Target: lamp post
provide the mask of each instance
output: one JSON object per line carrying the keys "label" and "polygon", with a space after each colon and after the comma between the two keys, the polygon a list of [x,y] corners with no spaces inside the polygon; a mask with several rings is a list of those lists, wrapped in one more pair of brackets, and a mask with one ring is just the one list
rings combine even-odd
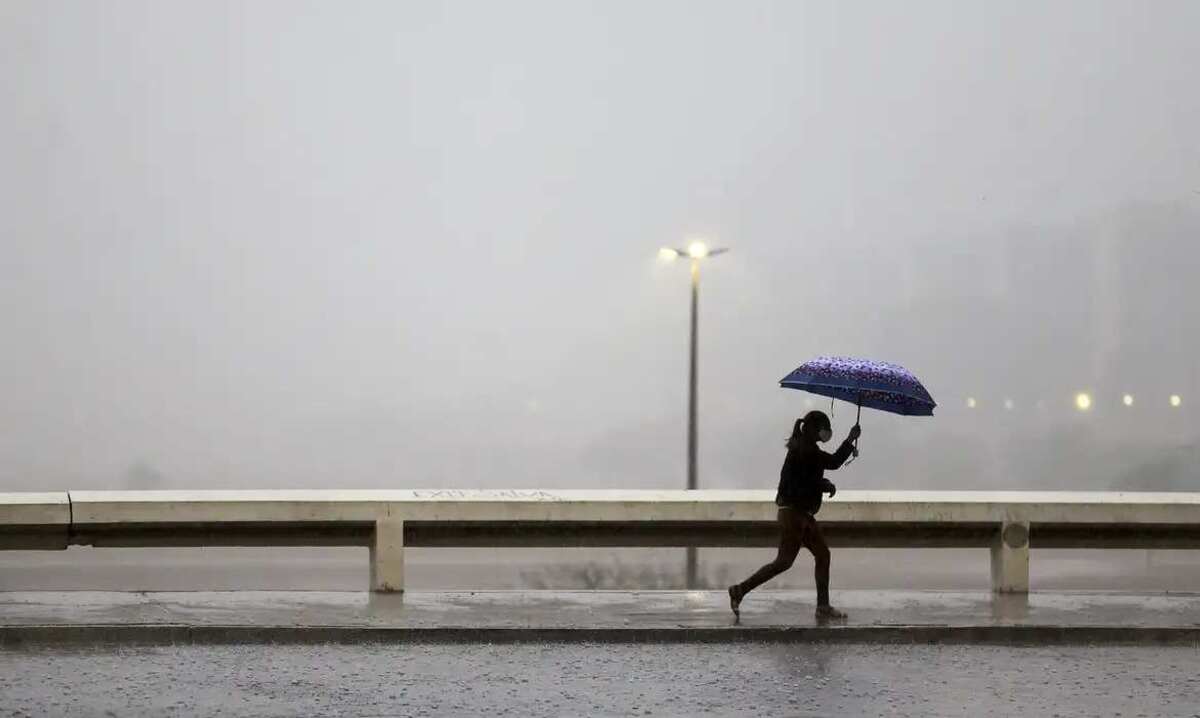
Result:
{"label": "lamp post", "polygon": [[[700,260],[726,252],[728,248],[709,249],[703,241],[693,241],[684,249],[664,248],[660,250],[659,257],[665,261],[673,261],[681,257],[690,258],[691,294],[689,375],[688,421],[687,440],[687,490],[698,489],[697,461],[698,438],[697,433],[697,369],[698,301]],[[695,546],[688,546],[687,551],[686,584],[688,589],[695,589],[697,582],[697,554]]]}

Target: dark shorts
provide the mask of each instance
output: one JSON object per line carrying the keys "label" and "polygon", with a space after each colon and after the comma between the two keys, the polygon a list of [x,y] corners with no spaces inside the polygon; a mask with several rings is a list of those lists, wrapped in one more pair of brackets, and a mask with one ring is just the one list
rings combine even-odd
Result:
{"label": "dark shorts", "polygon": [[808,506],[777,504],[779,515],[781,518],[786,511],[792,514],[802,514],[811,519],[815,520],[816,509]]}
{"label": "dark shorts", "polygon": [[796,541],[801,545],[806,545],[808,536],[817,526],[817,521],[812,513],[801,508],[792,506],[779,506],[777,513],[777,519],[782,531],[784,540],[790,539]]}

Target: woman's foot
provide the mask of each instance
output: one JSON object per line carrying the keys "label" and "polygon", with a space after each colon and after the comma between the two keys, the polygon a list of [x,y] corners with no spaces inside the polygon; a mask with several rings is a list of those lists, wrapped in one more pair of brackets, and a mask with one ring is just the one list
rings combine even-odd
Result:
{"label": "woman's foot", "polygon": [[733,585],[728,588],[728,592],[730,600],[730,607],[735,616],[735,621],[740,619],[740,604],[744,594],[738,585]]}
{"label": "woman's foot", "polygon": [[816,618],[820,621],[835,620],[843,620],[847,618],[847,614],[829,605],[817,606],[815,613]]}

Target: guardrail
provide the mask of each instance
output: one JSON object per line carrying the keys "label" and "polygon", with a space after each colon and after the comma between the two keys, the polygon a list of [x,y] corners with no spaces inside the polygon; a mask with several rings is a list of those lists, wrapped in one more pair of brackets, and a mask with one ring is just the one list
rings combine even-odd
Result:
{"label": "guardrail", "polygon": [[[87,491],[0,494],[0,549],[65,549],[68,545],[117,546],[367,546],[370,554],[370,589],[383,592],[403,591],[404,547],[454,546],[521,547],[622,546],[766,547],[777,545],[776,509],[771,491],[484,490],[433,489],[385,491]],[[1200,548],[1200,493],[842,491],[825,503],[819,517],[831,547],[977,547],[990,549],[993,591],[1028,592],[1030,548]]]}

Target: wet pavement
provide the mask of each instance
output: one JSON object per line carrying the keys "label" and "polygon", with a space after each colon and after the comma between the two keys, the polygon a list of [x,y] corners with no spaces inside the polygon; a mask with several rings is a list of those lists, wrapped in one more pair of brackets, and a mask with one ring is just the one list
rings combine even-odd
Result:
{"label": "wet pavement", "polygon": [[[904,716],[1200,716],[1200,594],[1047,593],[1002,597],[980,592],[841,591],[834,597],[851,615],[844,626],[823,629],[814,622],[811,591],[763,591],[745,600],[742,624],[734,626],[725,595],[714,591],[517,591],[411,592],[404,596],[352,592],[0,592],[0,716],[250,715],[257,716],[567,716],[827,715]],[[954,640],[958,628],[968,640]]]}
{"label": "wet pavement", "polygon": [[1196,674],[1197,649],[1177,647],[1056,647],[782,644],[665,645],[655,644],[374,644],[359,645],[271,646],[254,645],[128,647],[75,650],[49,649],[0,650],[0,715],[21,718],[28,716],[231,715],[258,716],[768,716],[1200,716],[1200,679]]}
{"label": "wet pavement", "polygon": [[[836,604],[851,614],[845,623],[817,624],[811,591],[762,591],[751,594],[743,603],[741,623],[735,624],[724,593],[709,591],[522,591],[410,592],[402,596],[351,592],[240,591],[236,592],[0,592],[0,642],[13,643],[41,635],[48,641],[91,635],[110,640],[189,640],[205,635],[232,640],[304,640],[302,634],[311,633],[310,640],[483,639],[519,638],[565,640],[738,640],[742,638],[766,640],[782,635],[811,640],[880,640],[887,632],[902,633],[896,640],[951,640],[956,636],[985,641],[1063,641],[1072,629],[1080,641],[1162,642],[1165,634],[1177,633],[1175,642],[1200,640],[1200,594],[1148,594],[1085,592],[996,596],[983,592],[847,591],[835,593]],[[87,629],[104,629],[90,634],[49,629]],[[194,633],[153,631],[173,628],[193,629]],[[200,629],[230,629],[206,634]]]}

